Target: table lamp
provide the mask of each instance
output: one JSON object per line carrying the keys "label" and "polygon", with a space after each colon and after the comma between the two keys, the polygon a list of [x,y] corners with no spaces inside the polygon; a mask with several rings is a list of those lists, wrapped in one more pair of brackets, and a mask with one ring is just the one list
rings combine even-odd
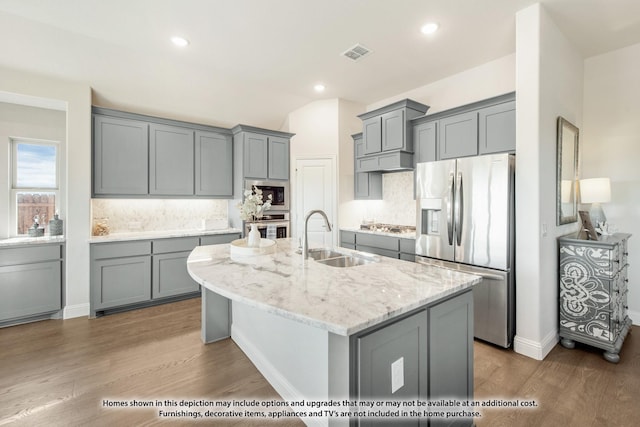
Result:
{"label": "table lamp", "polygon": [[606,221],[606,217],[600,204],[610,202],[611,197],[610,184],[609,178],[593,178],[589,179],[584,179],[580,180],[580,189],[581,203],[586,204],[592,204],[589,212],[592,223],[597,228],[605,229],[603,226]]}

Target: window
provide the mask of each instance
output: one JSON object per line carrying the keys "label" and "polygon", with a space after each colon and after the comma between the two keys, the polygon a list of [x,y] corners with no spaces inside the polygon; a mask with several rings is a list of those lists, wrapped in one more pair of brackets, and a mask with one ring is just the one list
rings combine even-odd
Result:
{"label": "window", "polygon": [[28,229],[33,226],[36,219],[41,227],[46,227],[55,214],[59,200],[59,164],[58,153],[59,143],[47,141],[24,140],[14,139],[12,143],[12,209],[16,223],[15,234],[20,235],[28,234]]}

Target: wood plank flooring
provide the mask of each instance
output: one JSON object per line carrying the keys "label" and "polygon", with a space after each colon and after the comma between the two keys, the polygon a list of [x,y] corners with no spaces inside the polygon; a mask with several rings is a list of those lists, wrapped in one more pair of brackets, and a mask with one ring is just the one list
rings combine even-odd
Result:
{"label": "wood plank flooring", "polygon": [[[159,419],[156,409],[104,408],[104,399],[118,400],[193,399],[222,400],[249,398],[279,399],[278,395],[231,339],[205,346],[200,341],[200,299],[192,299],[175,303],[92,319],[81,318],[62,321],[46,321],[0,329],[0,426],[149,426],[153,425],[280,426],[304,426],[299,418],[269,423],[262,419],[211,420],[203,423],[188,419]],[[628,336],[621,353],[621,361],[617,366],[604,361],[600,351],[580,346],[575,350],[567,350],[558,345],[544,361],[538,361],[479,342],[475,342],[475,399],[508,399],[535,400],[539,406],[535,409],[482,409],[482,417],[476,419],[477,426],[633,426],[640,420],[640,406],[637,401],[640,390],[640,328],[633,326],[633,333]]]}

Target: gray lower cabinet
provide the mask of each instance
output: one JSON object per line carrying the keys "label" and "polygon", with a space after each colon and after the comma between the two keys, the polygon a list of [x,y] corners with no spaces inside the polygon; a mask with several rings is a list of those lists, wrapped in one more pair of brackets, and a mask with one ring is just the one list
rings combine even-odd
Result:
{"label": "gray lower cabinet", "polygon": [[149,194],[156,195],[194,195],[194,130],[178,127],[155,124],[151,124],[149,140]]}
{"label": "gray lower cabinet", "polygon": [[[473,298],[470,290],[444,301],[423,309],[403,319],[391,322],[359,335],[355,341],[358,364],[356,384],[358,398],[364,400],[376,399],[385,400],[419,399],[423,401],[447,398],[470,401],[473,397]],[[471,426],[474,419],[423,419],[410,418],[402,420],[393,419],[393,426],[419,426],[423,425],[442,426],[452,425]],[[390,420],[361,418],[359,426],[380,425],[389,425]]]}
{"label": "gray lower cabinet", "polygon": [[217,133],[201,131],[195,131],[195,195],[199,196],[222,197],[233,198],[233,141],[231,136]]}
{"label": "gray lower cabinet", "polygon": [[63,244],[48,244],[47,245],[11,247],[0,249],[0,325],[24,322],[58,311],[62,306],[62,280]]}
{"label": "gray lower cabinet", "polygon": [[131,242],[118,242],[91,245],[91,269],[90,273],[91,291],[91,312],[95,314],[95,311],[147,301],[151,299],[151,241],[135,241]]}
{"label": "gray lower cabinet", "polygon": [[415,238],[399,237],[368,233],[340,230],[340,246],[346,248],[375,254],[392,258],[415,262]]}
{"label": "gray lower cabinet", "polygon": [[415,262],[415,238],[399,238],[400,248],[400,259],[404,260],[409,261]]}
{"label": "gray lower cabinet", "polygon": [[134,120],[99,115],[95,115],[93,123],[93,181],[94,195],[98,196],[121,195],[148,195],[148,123]]}
{"label": "gray lower cabinet", "polygon": [[241,237],[238,232],[221,234],[115,242],[91,244],[91,270],[90,274],[91,290],[91,315],[114,309],[133,308],[167,302],[199,295],[200,287],[188,274],[186,261],[192,250],[199,245],[228,243]]}

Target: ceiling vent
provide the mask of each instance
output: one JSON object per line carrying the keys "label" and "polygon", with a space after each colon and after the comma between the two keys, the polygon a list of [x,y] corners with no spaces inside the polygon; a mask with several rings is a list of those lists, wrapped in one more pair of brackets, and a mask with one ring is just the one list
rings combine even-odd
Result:
{"label": "ceiling vent", "polygon": [[350,48],[346,51],[342,53],[342,55],[352,60],[357,61],[361,59],[371,53],[371,50],[367,48],[360,44],[357,44]]}

